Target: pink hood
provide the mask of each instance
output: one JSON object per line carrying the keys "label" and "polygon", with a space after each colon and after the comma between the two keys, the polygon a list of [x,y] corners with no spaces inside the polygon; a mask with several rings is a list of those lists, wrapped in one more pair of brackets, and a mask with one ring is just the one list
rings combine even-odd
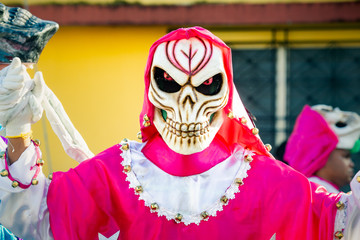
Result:
{"label": "pink hood", "polygon": [[306,105],[298,117],[295,124],[294,129],[288,140],[286,147],[284,158],[292,167],[303,174],[308,177],[312,176],[315,172],[324,167],[331,152],[335,149],[338,142],[338,138],[330,128],[328,124],[322,116],[316,111],[312,110],[310,106]]}
{"label": "pink hood", "polygon": [[[242,115],[236,114],[234,118],[226,118],[216,137],[223,142],[229,147],[235,144],[240,144],[253,150],[261,155],[272,156],[266,149],[260,138],[252,134],[250,127],[253,124],[243,124],[239,119],[243,117],[249,118],[235,88],[233,81],[231,49],[220,39],[204,28],[198,27],[192,27],[190,28],[182,28],[172,31],[155,42],[150,49],[147,63],[145,71],[145,87],[143,107],[140,117],[140,123],[143,142],[159,137],[159,134],[153,123],[154,111],[155,108],[148,98],[148,92],[150,83],[151,69],[154,54],[157,47],[162,43],[174,40],[187,39],[194,37],[198,37],[207,39],[212,43],[222,49],[225,71],[227,75],[229,88],[229,100],[223,111],[227,114],[231,112],[237,113],[241,112]],[[172,152],[170,149],[165,149],[171,152],[172,158],[175,163],[177,158],[184,158],[188,159],[194,157],[193,159],[197,159],[201,158],[198,153],[186,156]],[[143,125],[145,113],[149,117],[150,125],[146,127]],[[212,166],[205,166],[195,171],[195,172],[204,170]],[[168,166],[165,170],[170,169],[172,171],[178,167],[174,166]],[[184,175],[184,173],[173,173],[177,175]],[[219,147],[216,143],[213,147]],[[234,105],[238,109],[233,109]],[[150,154],[145,153],[145,155],[150,156]],[[212,148],[211,144],[208,148]],[[185,173],[186,175],[191,173]]]}

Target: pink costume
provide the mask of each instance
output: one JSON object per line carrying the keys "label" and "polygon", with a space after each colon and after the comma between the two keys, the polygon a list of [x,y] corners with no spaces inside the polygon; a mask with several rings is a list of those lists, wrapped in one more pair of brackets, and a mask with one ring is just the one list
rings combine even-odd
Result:
{"label": "pink costume", "polygon": [[323,105],[316,105],[312,107],[306,105],[298,117],[295,124],[294,129],[287,142],[284,158],[290,166],[302,173],[312,181],[325,187],[329,193],[339,193],[339,187],[333,183],[317,176],[316,172],[325,166],[331,153],[337,148],[351,150],[351,152],[357,152],[360,133],[360,117],[355,113],[342,111],[337,108],[333,109],[331,106]]}
{"label": "pink costume", "polygon": [[[335,216],[337,211],[336,204],[341,195],[329,194],[321,187],[311,183],[301,174],[273,158],[257,135],[257,129],[253,128],[234,87],[232,77],[231,53],[229,48],[219,39],[206,30],[198,27],[184,29],[179,29],[168,34],[153,44],[151,48],[145,73],[145,91],[143,108],[140,118],[143,143],[125,140],[120,144],[110,148],[65,173],[54,173],[47,197],[47,203],[50,215],[50,225],[55,239],[98,239],[98,231],[107,237],[120,230],[119,239],[254,239],[258,240],[281,239],[333,239]],[[154,114],[157,110],[149,99],[149,92],[154,54],[159,46],[169,48],[173,46],[175,50],[166,52],[170,60],[176,49],[176,42],[184,40],[194,39],[210,49],[217,47],[221,50],[228,87],[228,100],[220,112],[227,116],[210,144],[202,151],[189,154],[181,154],[172,150],[154,125]],[[190,78],[196,71],[184,71]],[[189,60],[195,54],[190,46]],[[197,65],[201,71],[202,64],[207,65],[206,60]],[[173,59],[177,68],[181,68],[180,63]],[[165,71],[164,78],[172,80]],[[209,57],[205,51],[203,60]]]}
{"label": "pink costume", "polygon": [[289,138],[286,147],[284,158],[292,167],[302,173],[307,177],[311,177],[318,170],[325,166],[331,152],[335,149],[338,142],[338,139],[336,135],[331,129],[329,125],[323,117],[319,113],[314,110],[312,110],[310,106],[306,105],[298,117],[295,124],[293,132]]}

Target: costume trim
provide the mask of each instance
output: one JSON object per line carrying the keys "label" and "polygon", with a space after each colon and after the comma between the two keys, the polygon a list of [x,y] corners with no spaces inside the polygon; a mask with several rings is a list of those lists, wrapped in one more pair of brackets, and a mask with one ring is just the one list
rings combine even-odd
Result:
{"label": "costume trim", "polygon": [[228,204],[229,200],[234,199],[236,193],[240,192],[239,187],[244,184],[243,180],[248,176],[247,171],[251,168],[250,163],[254,154],[252,151],[240,147],[231,157],[235,159],[235,161],[240,161],[240,165],[230,186],[227,187],[222,197],[213,203],[208,207],[196,213],[189,213],[175,212],[157,204],[151,194],[147,192],[145,187],[141,186],[141,184],[132,168],[132,158],[136,156],[131,152],[135,150],[132,144],[140,144],[136,142],[131,142],[126,140],[120,143],[120,150],[122,150],[121,156],[123,159],[122,164],[124,168],[124,171],[127,175],[126,179],[129,183],[129,187],[135,190],[135,194],[139,195],[139,200],[144,200],[145,206],[149,207],[151,212],[156,212],[158,216],[165,216],[168,221],[173,220],[178,223],[182,222],[186,225],[193,223],[199,225],[201,221],[205,220],[206,221],[212,216],[216,216],[218,211],[222,211],[224,206]]}
{"label": "costume trim", "polygon": [[348,214],[348,198],[347,194],[343,194],[340,198],[336,205],[337,209],[334,226],[334,238],[332,239],[336,240],[341,239],[339,234],[341,234],[342,237],[345,229],[347,216]]}

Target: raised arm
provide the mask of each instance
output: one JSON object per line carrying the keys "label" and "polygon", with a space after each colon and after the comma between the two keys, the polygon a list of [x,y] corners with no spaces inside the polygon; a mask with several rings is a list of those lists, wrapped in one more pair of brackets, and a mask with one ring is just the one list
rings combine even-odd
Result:
{"label": "raised arm", "polygon": [[40,119],[43,111],[41,103],[42,102],[44,85],[41,73],[36,73],[34,79],[31,79],[27,72],[25,67],[18,58],[15,58],[11,64],[0,71],[0,123],[5,129],[5,133],[7,140],[1,139],[0,149],[1,153],[0,164],[1,175],[0,180],[0,222],[15,234],[20,237],[26,239],[52,239],[52,235],[49,224],[48,217],[48,212],[46,202],[47,190],[49,185],[49,181],[43,174],[41,168],[41,153],[38,146],[31,141],[31,125]]}

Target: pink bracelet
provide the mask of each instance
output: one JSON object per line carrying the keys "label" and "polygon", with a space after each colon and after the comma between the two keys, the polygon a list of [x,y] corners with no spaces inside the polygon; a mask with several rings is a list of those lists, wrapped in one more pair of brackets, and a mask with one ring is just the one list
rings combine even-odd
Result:
{"label": "pink bracelet", "polygon": [[23,189],[27,189],[28,188],[32,185],[36,185],[38,184],[38,180],[36,179],[40,172],[42,166],[44,162],[40,157],[39,143],[40,142],[31,140],[33,143],[34,144],[37,156],[36,164],[33,166],[32,166],[30,170],[32,170],[35,166],[36,168],[36,170],[34,175],[30,184],[24,184],[22,183],[18,180],[12,177],[9,170],[7,160],[7,156],[6,152],[8,151],[5,152],[3,157],[5,162],[5,169],[3,169],[0,173],[1,176],[4,177],[8,177],[12,182],[12,187],[14,188],[19,187]]}

